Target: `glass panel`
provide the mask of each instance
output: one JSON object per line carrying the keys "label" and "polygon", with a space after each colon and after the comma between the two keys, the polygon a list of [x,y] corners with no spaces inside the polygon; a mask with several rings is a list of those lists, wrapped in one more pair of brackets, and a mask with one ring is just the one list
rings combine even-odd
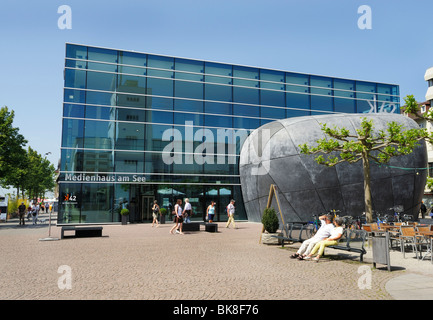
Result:
{"label": "glass panel", "polygon": [[284,107],[285,105],[285,93],[283,92],[265,90],[261,90],[260,95],[261,105],[270,106],[277,106]]}
{"label": "glass panel", "polygon": [[[184,71],[187,73],[177,72],[176,73],[176,78],[182,79],[186,79],[198,81],[203,81],[203,76],[202,74],[204,70],[204,63],[200,61],[189,60],[177,58],[175,60],[175,67],[176,71]],[[200,74],[195,74],[195,73],[199,73]]]}
{"label": "glass panel", "polygon": [[144,110],[130,109],[121,108],[117,108],[116,112],[117,114],[117,120],[122,121],[146,122],[146,113]]}
{"label": "glass panel", "polygon": [[[347,91],[354,91],[355,87],[355,81],[342,79],[334,79],[334,88],[337,89],[339,89]],[[335,89],[335,94],[336,94],[341,91],[336,90]]]}
{"label": "glass panel", "polygon": [[334,98],[334,109],[336,112],[351,113],[355,113],[356,111],[356,104],[354,99]]}
{"label": "glass panel", "polygon": [[[259,70],[255,68],[244,67],[238,66],[233,66],[233,78],[234,76],[233,83],[235,85],[253,87],[259,87]],[[254,81],[248,80],[244,80],[247,79],[251,79]],[[241,79],[235,79],[237,78],[243,78]]]}
{"label": "glass panel", "polygon": [[149,109],[154,109],[169,110],[173,110],[173,98],[165,98],[148,96],[146,99],[146,107]]}
{"label": "glass panel", "polygon": [[65,87],[86,89],[86,71],[70,69],[65,69]]}
{"label": "glass panel", "polygon": [[107,107],[103,107],[91,106],[87,105],[86,108],[85,114],[87,119],[94,119],[111,120],[115,120],[115,109],[113,108]]}
{"label": "glass panel", "polygon": [[83,171],[90,172],[110,173],[114,171],[113,151],[99,151],[85,150],[83,156]]}
{"label": "glass panel", "polygon": [[145,154],[140,152],[124,152],[117,151],[115,154],[115,172],[144,173],[144,160]]}
{"label": "glass panel", "polygon": [[292,73],[286,73],[285,78],[287,79],[285,80],[287,84],[295,84],[304,86],[308,86],[309,84],[309,76],[307,75]]}
{"label": "glass panel", "polygon": [[215,116],[205,114],[205,126],[210,127],[216,127],[231,128],[232,126],[232,117],[226,116]]}
{"label": "glass panel", "polygon": [[212,76],[206,75],[205,78],[205,82],[208,83],[215,83],[220,84],[231,85],[232,83],[232,78],[228,77],[224,77]]}
{"label": "glass panel", "polygon": [[117,64],[118,60],[117,59],[117,51],[108,49],[89,47],[88,49],[88,60],[89,60],[112,63]]}
{"label": "glass panel", "polygon": [[145,67],[147,66],[147,55],[145,54],[130,52],[120,52],[119,55],[119,64],[131,65]]}
{"label": "glass panel", "polygon": [[359,92],[376,92],[376,84],[372,83],[363,82],[357,81],[356,84],[356,91]]}
{"label": "glass panel", "polygon": [[331,97],[327,97],[311,95],[311,107],[312,115],[315,114],[324,114],[323,112],[317,113],[313,112],[316,110],[327,111],[333,111],[333,98]]}
{"label": "glass panel", "polygon": [[222,101],[232,102],[232,88],[231,86],[219,85],[209,84],[205,84],[205,99],[207,100]]}
{"label": "glass panel", "polygon": [[167,134],[171,132],[172,132],[172,126],[164,125],[153,124],[153,125],[145,127],[146,131],[145,140],[145,145],[146,149],[144,150],[155,151],[163,151],[163,149],[171,142],[167,141],[162,141],[162,139],[164,132],[168,132]]}
{"label": "glass panel", "polygon": [[135,96],[139,94],[145,95],[147,93],[146,86],[146,78],[144,77],[135,76],[119,74],[118,79],[118,91],[121,92],[125,92],[129,93],[134,94],[134,98],[141,100],[144,105],[145,97]]}
{"label": "glass panel", "polygon": [[64,104],[63,109],[63,117],[69,117],[84,118],[84,105],[68,104]]}
{"label": "glass panel", "polygon": [[236,128],[251,129],[255,129],[259,127],[260,125],[260,121],[259,119],[255,119],[245,118],[234,117],[233,120],[233,127]]}
{"label": "glass panel", "polygon": [[305,94],[286,93],[286,106],[290,108],[309,109],[310,109],[310,96],[306,94]]}
{"label": "glass panel", "polygon": [[137,94],[117,94],[117,105],[119,106],[126,107],[145,108],[146,106],[146,96],[142,96]]}
{"label": "glass panel", "polygon": [[70,102],[81,103],[85,103],[86,101],[86,91],[82,90],[64,89],[64,102]]}
{"label": "glass panel", "polygon": [[310,79],[310,83],[311,87],[332,88],[332,79],[323,77],[311,76]]}
{"label": "glass panel", "polygon": [[61,152],[61,171],[70,171],[74,172],[79,171],[83,171],[83,152],[82,150],[72,149],[62,149]]}
{"label": "glass panel", "polygon": [[78,148],[82,148],[83,146],[84,120],[67,119],[63,119],[62,138],[62,147]]}
{"label": "glass panel", "polygon": [[116,138],[116,149],[127,150],[144,150],[144,132],[145,127],[144,124],[130,123],[125,123],[119,122],[121,123],[117,123]]}
{"label": "glass panel", "polygon": [[151,95],[170,97],[172,97],[174,93],[173,90],[173,80],[165,79],[152,78],[148,78],[147,81],[148,94]]}
{"label": "glass panel", "polygon": [[87,47],[83,46],[68,44],[66,46],[66,57],[71,58],[83,59],[87,59]]}
{"label": "glass panel", "polygon": [[174,115],[173,112],[157,111],[146,111],[146,120],[147,122],[156,123],[160,123],[173,124],[174,119]]}
{"label": "glass panel", "polygon": [[[374,101],[370,101],[370,105],[368,101],[362,100],[356,100],[357,107],[356,105],[356,107],[357,113],[369,113],[371,110],[371,105],[375,106],[374,105]],[[358,93],[357,95],[359,95]]]}
{"label": "glass panel", "polygon": [[[59,183],[59,202],[58,223],[80,223],[80,212],[82,200],[81,193],[81,189],[82,185],[75,183]],[[69,201],[69,199],[75,199],[75,201]]]}
{"label": "glass panel", "polygon": [[259,90],[257,89],[242,88],[238,87],[233,87],[233,101],[236,102],[254,104],[258,105],[259,103]]}
{"label": "glass panel", "polygon": [[285,109],[283,108],[277,108],[261,107],[261,117],[263,118],[280,119],[284,119],[286,116]]}
{"label": "glass panel", "polygon": [[113,144],[114,134],[114,122],[108,121],[99,121],[85,120],[84,137],[84,148],[105,149],[109,149],[113,148],[114,142]]}
{"label": "glass panel", "polygon": [[208,74],[225,76],[230,77],[232,76],[232,66],[230,65],[221,64],[217,63],[209,62],[205,62],[205,73]]}
{"label": "glass panel", "polygon": [[268,70],[260,70],[260,81],[261,79],[260,86],[261,88],[265,88],[277,90],[284,90],[284,72]]}
{"label": "glass panel", "polygon": [[110,72],[117,72],[117,64],[100,63],[88,61],[88,70],[94,70]]}
{"label": "glass panel", "polygon": [[82,201],[81,222],[86,223],[99,222],[97,223],[105,222],[109,222],[113,221],[113,202],[114,186],[109,184],[83,184],[82,191]]}
{"label": "glass panel", "polygon": [[203,113],[203,102],[201,101],[187,100],[179,99],[175,99],[174,102],[174,110],[179,111],[185,111]]}
{"label": "glass panel", "polygon": [[260,107],[253,106],[247,105],[242,105],[234,104],[233,107],[233,115],[240,116],[260,117]]}
{"label": "glass panel", "polygon": [[232,105],[228,103],[207,102],[206,102],[205,103],[205,113],[208,114],[218,114],[231,115],[232,113]]}
{"label": "glass panel", "polygon": [[143,68],[134,67],[128,66],[119,66],[119,73],[124,74],[130,74],[143,76],[147,75],[147,69]]}
{"label": "glass panel", "polygon": [[201,83],[182,81],[175,81],[175,96],[178,97],[188,98],[195,99],[203,99],[203,84]]}
{"label": "glass panel", "polygon": [[177,124],[186,124],[186,122],[192,122],[192,125],[197,126],[203,126],[203,114],[191,113],[187,113],[177,112],[179,113],[174,113],[174,123]]}
{"label": "glass panel", "polygon": [[66,59],[65,66],[65,67],[69,68],[73,68],[86,69],[87,67],[87,61],[78,60],[74,60]]}
{"label": "glass panel", "polygon": [[110,91],[115,91],[116,85],[116,79],[117,75],[114,73],[108,73],[98,72],[88,71],[87,74],[87,89],[99,90]]}
{"label": "glass panel", "polygon": [[109,105],[115,106],[116,104],[116,95],[113,93],[96,92],[92,91],[88,91],[86,95],[86,102],[87,104],[106,105],[111,106]]}
{"label": "glass panel", "polygon": [[172,165],[168,165],[164,163],[162,155],[162,153],[158,153],[148,152],[144,154],[145,158],[145,167],[143,172],[150,173],[169,173],[173,172]]}
{"label": "glass panel", "polygon": [[174,70],[174,58],[161,56],[149,55],[148,54],[148,59],[147,63],[149,68],[154,68],[170,70]]}

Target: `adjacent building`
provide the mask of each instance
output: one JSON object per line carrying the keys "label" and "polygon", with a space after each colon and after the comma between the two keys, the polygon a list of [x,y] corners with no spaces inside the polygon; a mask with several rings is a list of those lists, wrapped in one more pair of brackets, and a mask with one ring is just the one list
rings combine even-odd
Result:
{"label": "adjacent building", "polygon": [[207,207],[212,200],[216,202],[217,214],[215,220],[226,221],[225,208],[231,199],[236,199],[236,220],[248,220],[248,215],[243,204],[239,172],[239,155],[243,142],[251,131],[262,125],[275,120],[301,116],[344,113],[400,112],[399,85],[306,74],[270,69],[104,48],[67,43],[64,76],[63,121],[59,183],[59,205],[58,224],[99,223],[115,223],[120,221],[120,209],[130,209],[129,222],[152,222],[151,207],[155,200],[170,212],[176,200],[188,198],[193,208],[193,220],[203,220]]}

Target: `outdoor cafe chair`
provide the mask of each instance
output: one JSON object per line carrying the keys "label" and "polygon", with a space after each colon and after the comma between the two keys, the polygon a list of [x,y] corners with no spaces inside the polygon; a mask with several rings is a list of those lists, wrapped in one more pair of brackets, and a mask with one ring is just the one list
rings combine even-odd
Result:
{"label": "outdoor cafe chair", "polygon": [[[401,250],[403,254],[404,259],[405,257],[405,244],[410,244],[412,247],[413,251],[415,251],[416,257],[418,260],[418,251],[417,247],[422,245],[422,237],[416,233],[416,230],[414,226],[402,226],[404,225],[400,226],[400,235],[399,235]],[[420,254],[421,256],[421,251]]]}

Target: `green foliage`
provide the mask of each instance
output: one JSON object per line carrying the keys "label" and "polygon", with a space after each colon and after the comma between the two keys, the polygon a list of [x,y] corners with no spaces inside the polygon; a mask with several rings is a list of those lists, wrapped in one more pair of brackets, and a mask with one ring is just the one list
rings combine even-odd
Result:
{"label": "green foliage", "polygon": [[160,208],[160,215],[166,215],[168,211],[167,210],[166,208]]}
{"label": "green foliage", "polygon": [[129,209],[127,209],[125,208],[121,210],[120,213],[122,215],[129,215]]}
{"label": "green foliage", "polygon": [[279,222],[278,217],[274,209],[272,208],[268,208],[264,210],[264,213],[262,217],[262,223],[265,229],[268,233],[274,233],[278,230],[279,226]]}

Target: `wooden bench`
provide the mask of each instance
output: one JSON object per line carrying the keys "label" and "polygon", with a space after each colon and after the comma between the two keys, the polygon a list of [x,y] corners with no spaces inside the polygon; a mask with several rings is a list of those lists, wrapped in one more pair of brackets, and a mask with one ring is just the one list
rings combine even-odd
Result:
{"label": "wooden bench", "polygon": [[[65,238],[66,237],[101,237],[102,233],[103,227],[99,226],[62,226],[61,229],[61,239]],[[73,231],[75,235],[69,235],[65,236],[65,231]]]}
{"label": "wooden bench", "polygon": [[290,242],[302,242],[307,238],[303,239],[302,234],[305,229],[306,231],[307,224],[302,222],[290,222],[292,223],[288,223],[283,227],[282,232],[283,230],[283,236],[272,235],[271,237],[276,238],[281,240],[282,247],[284,247],[284,243],[285,241]]}
{"label": "wooden bench", "polygon": [[349,229],[345,229],[341,240],[337,245],[329,246],[328,247],[333,249],[346,251],[351,252],[359,253],[361,263],[363,260],[363,255],[367,253],[364,247],[365,241],[367,237],[367,231],[363,230]]}

